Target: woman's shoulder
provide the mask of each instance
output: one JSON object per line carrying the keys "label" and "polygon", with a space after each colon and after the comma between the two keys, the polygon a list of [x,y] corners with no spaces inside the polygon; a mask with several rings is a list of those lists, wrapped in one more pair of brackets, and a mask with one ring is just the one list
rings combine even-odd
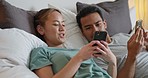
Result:
{"label": "woman's shoulder", "polygon": [[51,47],[42,47],[42,49],[50,51],[79,51],[79,49],[71,49],[63,48]]}
{"label": "woman's shoulder", "polygon": [[38,47],[33,49],[32,51],[36,51],[45,50],[49,47],[44,47],[46,46],[42,47]]}
{"label": "woman's shoulder", "polygon": [[32,48],[31,55],[35,55],[42,54],[48,51],[47,50],[48,47],[44,47],[46,46],[42,47],[38,47],[33,49]]}
{"label": "woman's shoulder", "polygon": [[37,47],[39,48],[34,48],[32,51],[32,53],[41,52],[45,52],[43,53],[48,52],[68,52],[66,51],[71,52],[79,51],[79,49],[71,49],[63,48],[51,47]]}

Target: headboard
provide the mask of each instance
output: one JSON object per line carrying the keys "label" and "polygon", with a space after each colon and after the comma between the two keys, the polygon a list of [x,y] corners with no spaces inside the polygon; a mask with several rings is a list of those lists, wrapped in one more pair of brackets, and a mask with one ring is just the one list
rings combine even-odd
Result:
{"label": "headboard", "polygon": [[40,10],[42,8],[48,7],[48,4],[50,4],[60,7],[68,9],[74,11],[76,10],[75,4],[77,3],[75,2],[81,1],[82,2],[91,3],[95,3],[107,1],[115,1],[113,0],[63,0],[62,3],[58,0],[32,0],[28,1],[24,0],[5,0],[16,6],[22,8],[26,10]]}
{"label": "headboard", "polygon": [[[24,0],[5,0],[7,1],[13,5],[15,5],[17,7],[27,10],[33,10],[33,11],[42,9],[43,8],[48,7],[48,4],[51,4],[55,6],[65,8],[72,11],[72,12],[76,13],[76,4],[75,6],[76,2],[80,1],[78,2],[83,2],[91,4],[92,3],[96,3],[108,1],[116,1],[114,0],[66,0],[62,1],[62,3],[58,1],[60,0],[32,0],[28,1]],[[128,0],[129,2],[130,15],[132,27],[134,27],[136,19],[136,15],[135,11],[136,13],[134,5],[134,0]]]}
{"label": "headboard", "polygon": [[[60,0],[32,0],[28,1],[24,0],[5,0],[16,6],[17,7],[27,10],[33,10],[33,11],[42,9],[43,8],[48,7],[48,4],[51,4],[55,6],[65,8],[72,11],[72,12],[76,13],[76,4],[75,6],[76,2],[80,1],[79,2],[91,3],[89,4],[94,3],[96,3],[108,1],[116,1],[114,0],[66,0],[62,1],[62,3],[58,1]],[[131,19],[132,27],[134,27],[136,19],[136,15],[135,11],[136,13],[134,5],[134,0],[128,0],[129,2],[130,15]]]}

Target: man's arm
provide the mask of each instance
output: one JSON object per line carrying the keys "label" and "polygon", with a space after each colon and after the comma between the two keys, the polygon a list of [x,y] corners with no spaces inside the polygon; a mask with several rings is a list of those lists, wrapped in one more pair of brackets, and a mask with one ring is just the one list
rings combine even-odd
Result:
{"label": "man's arm", "polygon": [[146,49],[148,52],[148,30],[145,32],[144,32],[145,44]]}
{"label": "man's arm", "polygon": [[131,56],[133,57],[129,56],[128,56],[124,65],[117,75],[117,78],[134,78],[135,71],[136,61],[136,57]]}
{"label": "man's arm", "polygon": [[134,33],[130,39],[129,38],[127,49],[128,47],[128,55],[125,63],[123,67],[120,71],[117,76],[117,78],[133,78],[135,73],[136,60],[136,56],[140,53],[140,51],[142,48],[144,44],[144,34],[142,29],[140,28],[138,28],[136,32],[137,33]]}
{"label": "man's arm", "polygon": [[148,52],[148,46],[147,44],[146,49]]}

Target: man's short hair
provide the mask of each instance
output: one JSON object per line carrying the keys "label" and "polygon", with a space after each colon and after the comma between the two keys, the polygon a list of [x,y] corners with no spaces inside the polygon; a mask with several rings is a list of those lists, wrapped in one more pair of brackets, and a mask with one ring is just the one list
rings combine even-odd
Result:
{"label": "man's short hair", "polygon": [[101,10],[100,11],[99,7],[93,5],[89,5],[89,6],[82,8],[78,13],[76,17],[77,22],[80,29],[82,29],[81,21],[80,21],[82,17],[84,17],[92,13],[93,13],[97,12],[100,16],[102,19],[103,20],[105,19],[103,18]]}

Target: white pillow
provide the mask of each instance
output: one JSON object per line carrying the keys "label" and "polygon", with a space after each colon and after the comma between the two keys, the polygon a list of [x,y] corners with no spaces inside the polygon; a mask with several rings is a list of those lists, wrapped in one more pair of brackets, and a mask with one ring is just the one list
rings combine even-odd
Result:
{"label": "white pillow", "polygon": [[[25,66],[19,65],[12,67],[5,67],[7,66],[0,68],[0,77],[2,78],[39,78],[39,77]],[[15,72],[14,73],[14,71],[15,71]],[[12,77],[10,77],[10,76],[11,76]]]}
{"label": "white pillow", "polygon": [[79,29],[76,19],[76,14],[67,9],[56,7],[52,5],[49,4],[49,6],[48,4],[49,8],[55,8],[59,9],[62,13],[63,17],[65,20],[66,32],[67,30],[66,37],[66,42],[64,44],[65,47],[68,48],[80,48],[84,45],[85,45],[87,41],[86,40],[83,36],[80,29]]}
{"label": "white pillow", "polygon": [[28,66],[29,58],[31,50],[40,46],[47,46],[44,42],[35,36],[31,34],[26,32],[26,31],[15,28],[11,28],[9,29],[0,29],[0,57],[1,61],[3,58],[5,65],[4,63],[5,67],[7,64],[7,66],[12,65],[21,65]]}

